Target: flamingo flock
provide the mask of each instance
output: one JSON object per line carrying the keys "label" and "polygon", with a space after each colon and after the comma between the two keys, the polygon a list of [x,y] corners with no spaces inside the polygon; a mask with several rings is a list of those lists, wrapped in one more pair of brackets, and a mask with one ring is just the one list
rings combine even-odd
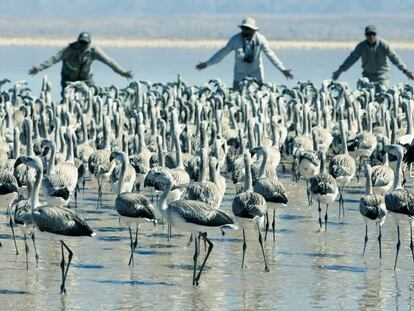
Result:
{"label": "flamingo flock", "polygon": [[[170,83],[153,83],[149,81],[135,81],[123,88],[112,85],[108,87],[90,87],[79,81],[66,87],[61,103],[53,100],[50,83],[45,76],[39,96],[23,81],[17,81],[6,91],[9,80],[5,81],[0,96],[0,192],[1,202],[13,235],[15,251],[19,254],[14,228],[19,227],[25,242],[26,268],[29,269],[29,249],[27,237],[32,239],[37,261],[43,255],[36,250],[36,238],[59,240],[61,251],[61,293],[65,294],[68,271],[76,252],[69,247],[71,240],[85,238],[92,243],[96,233],[77,211],[78,198],[86,188],[96,189],[96,209],[101,208],[105,185],[109,185],[115,196],[113,204],[122,226],[129,227],[129,265],[134,266],[134,254],[138,244],[139,230],[150,224],[167,231],[170,240],[172,231],[187,232],[194,247],[192,285],[197,286],[214,246],[210,236],[216,233],[224,234],[230,230],[243,237],[241,267],[245,268],[247,243],[252,237],[247,228],[253,228],[260,246],[266,273],[272,271],[266,255],[266,245],[276,241],[276,209],[289,209],[289,195],[278,175],[289,172],[294,183],[306,183],[303,208],[311,208],[319,215],[314,228],[321,234],[328,234],[328,211],[337,203],[339,207],[339,218],[348,217],[345,197],[347,187],[354,186],[365,175],[365,194],[361,196],[359,209],[365,229],[362,249],[365,255],[370,224],[374,224],[378,229],[379,258],[383,258],[381,245],[383,224],[391,216],[394,220],[398,237],[394,263],[396,270],[401,244],[401,228],[406,221],[410,227],[410,247],[413,260],[414,193],[404,185],[411,176],[414,158],[413,107],[413,87],[402,83],[384,91],[362,78],[354,91],[344,82],[324,81],[320,88],[309,82],[300,82],[293,88],[271,83],[259,85],[253,80],[245,80],[241,91],[234,91],[217,78],[202,86],[189,85],[180,79]],[[232,196],[231,213],[221,209],[225,194]],[[205,257],[199,262],[202,249],[200,241],[204,242]],[[267,241],[270,229],[273,241]]]}

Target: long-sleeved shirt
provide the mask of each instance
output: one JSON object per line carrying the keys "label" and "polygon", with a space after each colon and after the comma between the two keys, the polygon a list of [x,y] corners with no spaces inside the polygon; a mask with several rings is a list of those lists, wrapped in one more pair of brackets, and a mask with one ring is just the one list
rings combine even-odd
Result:
{"label": "long-sleeved shirt", "polygon": [[348,70],[360,57],[362,60],[363,75],[365,76],[380,77],[388,74],[389,70],[388,57],[394,65],[403,72],[407,69],[405,65],[394,50],[385,41],[378,39],[374,45],[371,45],[365,40],[359,43],[339,68],[342,72]]}
{"label": "long-sleeved shirt", "polygon": [[[208,67],[219,62],[232,51],[235,51],[234,76],[234,81],[240,82],[246,77],[256,78],[258,81],[262,82],[264,77],[264,69],[261,55],[261,51],[263,51],[274,66],[281,71],[286,69],[283,64],[270,48],[266,38],[258,32],[256,32],[250,41],[243,37],[241,33],[234,35],[223,48],[216,52],[207,62]],[[251,56],[252,61],[251,63],[245,62],[245,56]]]}
{"label": "long-sleeved shirt", "polygon": [[101,49],[91,44],[85,51],[81,52],[77,47],[77,42],[75,42],[70,44],[66,47],[59,51],[56,55],[51,57],[40,65],[40,69],[42,70],[46,69],[62,60],[62,69],[61,71],[62,81],[84,81],[92,79],[93,74],[92,71],[92,64],[94,60],[100,61],[112,68],[116,72],[119,74],[124,74],[125,70],[115,61],[111,58]]}

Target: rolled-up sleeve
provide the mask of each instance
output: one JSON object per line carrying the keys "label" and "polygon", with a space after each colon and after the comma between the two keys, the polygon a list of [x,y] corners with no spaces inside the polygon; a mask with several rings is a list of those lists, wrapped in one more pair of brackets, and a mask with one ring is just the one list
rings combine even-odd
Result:
{"label": "rolled-up sleeve", "polygon": [[393,64],[399,69],[404,72],[407,68],[406,66],[395,51],[386,43],[385,42],[385,47],[387,54],[388,57]]}
{"label": "rolled-up sleeve", "polygon": [[60,50],[57,54],[51,57],[45,61],[39,66],[41,70],[44,70],[48,68],[57,63],[63,59],[63,55],[66,49],[65,47],[64,49]]}
{"label": "rolled-up sleeve", "polygon": [[119,74],[123,74],[127,71],[125,69],[120,66],[117,62],[110,57],[101,49],[97,47],[95,47],[95,56],[96,60],[100,61],[105,64],[107,65],[111,68],[117,73]]}
{"label": "rolled-up sleeve", "polygon": [[358,44],[350,54],[339,68],[341,71],[345,71],[349,69],[360,57],[361,55],[360,50],[361,48],[359,44]]}
{"label": "rolled-up sleeve", "polygon": [[270,61],[275,67],[281,71],[285,70],[285,68],[282,62],[281,61],[271,49],[266,39],[267,38],[262,37],[261,40],[262,49]]}
{"label": "rolled-up sleeve", "polygon": [[210,66],[218,63],[233,50],[234,50],[234,45],[235,37],[232,37],[225,46],[219,50],[207,61],[207,65]]}

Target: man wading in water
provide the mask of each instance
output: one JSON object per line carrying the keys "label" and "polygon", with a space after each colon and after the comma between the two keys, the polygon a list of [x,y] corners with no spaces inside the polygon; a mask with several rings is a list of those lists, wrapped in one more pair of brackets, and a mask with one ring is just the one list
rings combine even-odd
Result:
{"label": "man wading in water", "polygon": [[377,30],[374,25],[370,25],[365,28],[366,40],[359,43],[339,68],[338,70],[333,73],[332,78],[334,80],[338,79],[341,73],[347,70],[361,57],[363,70],[362,75],[370,80],[370,82],[375,82],[386,88],[388,87],[389,81],[389,68],[387,58],[410,79],[414,79],[413,72],[409,71],[394,50],[384,41],[378,38],[377,37]]}
{"label": "man wading in water", "polygon": [[263,51],[274,66],[282,72],[286,78],[293,78],[293,76],[290,69],[285,69],[282,63],[270,48],[266,39],[264,36],[257,32],[258,28],[254,19],[249,17],[246,17],[239,26],[241,29],[241,33],[236,34],[228,41],[227,45],[214,54],[208,61],[199,63],[196,67],[199,71],[219,62],[234,49],[235,53],[234,78],[233,87],[235,89],[240,89],[242,80],[249,77],[256,79],[259,83],[263,83],[264,72],[261,51]]}
{"label": "man wading in water", "polygon": [[91,44],[91,35],[87,32],[83,32],[78,35],[78,40],[70,44],[66,47],[58,52],[57,54],[38,66],[34,66],[29,71],[29,75],[34,75],[45,69],[46,69],[62,60],[61,80],[62,96],[65,87],[71,82],[80,81],[84,82],[89,86],[94,86],[93,75],[91,65],[94,60],[100,61],[112,68],[117,73],[128,79],[133,78],[133,72],[125,70],[115,61],[108,56],[99,48]]}

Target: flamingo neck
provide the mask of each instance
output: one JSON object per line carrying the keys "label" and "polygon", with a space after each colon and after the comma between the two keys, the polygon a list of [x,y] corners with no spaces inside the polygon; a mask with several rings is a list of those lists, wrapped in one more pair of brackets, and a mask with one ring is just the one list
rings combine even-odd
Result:
{"label": "flamingo neck", "polygon": [[126,168],[127,162],[126,164],[126,159],[123,159],[121,162],[121,166],[119,179],[118,184],[118,195],[125,192],[124,186],[125,184],[125,176]]}
{"label": "flamingo neck", "polygon": [[40,204],[39,201],[39,193],[40,185],[43,175],[43,173],[41,169],[40,168],[36,168],[36,172],[35,181],[31,191],[30,200],[31,198],[31,210],[33,215],[33,213],[35,208]]}
{"label": "flamingo neck", "polygon": [[168,208],[168,206],[166,202],[167,200],[167,198],[172,188],[173,183],[172,183],[171,179],[166,185],[166,188],[161,196],[157,206],[158,206],[158,208],[161,213],[165,213],[165,212]]}
{"label": "flamingo neck", "polygon": [[50,156],[47,169],[47,175],[53,174],[54,173],[55,165],[56,154],[56,150],[54,145],[51,145],[50,148]]}
{"label": "flamingo neck", "polygon": [[397,159],[397,163],[396,168],[394,171],[394,182],[393,189],[400,189],[402,188],[401,181],[401,176],[402,160],[402,156],[400,155],[398,155]]}

